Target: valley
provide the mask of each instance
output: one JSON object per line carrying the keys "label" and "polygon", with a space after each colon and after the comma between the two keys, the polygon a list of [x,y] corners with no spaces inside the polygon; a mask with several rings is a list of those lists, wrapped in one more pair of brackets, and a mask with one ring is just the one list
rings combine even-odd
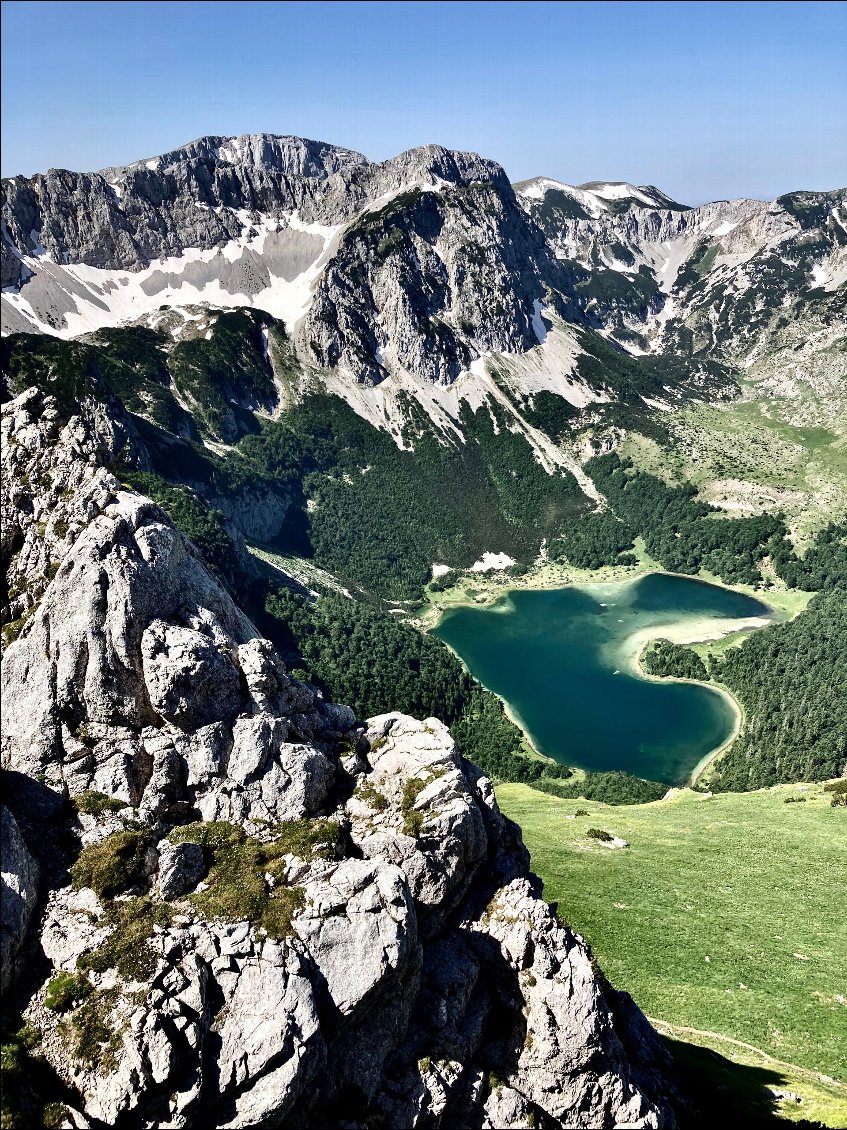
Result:
{"label": "valley", "polygon": [[[57,842],[49,914],[74,923],[70,958],[47,931],[51,968],[33,965],[23,1012],[89,1115],[153,1119],[227,1102],[243,1121],[275,1119],[278,1089],[302,1121],[314,1114],[314,1065],[333,1065],[319,1112],[331,1122],[352,1096],[362,1117],[412,1124],[412,1107],[552,1128],[583,1100],[607,1120],[665,1108],[654,1035],[635,1038],[651,1067],[631,1071],[624,991],[653,1019],[707,1110],[712,1081],[758,1117],[844,1122],[845,1003],[832,974],[847,958],[837,914],[845,809],[823,785],[847,774],[847,363],[844,358],[847,190],[684,206],[654,187],[596,180],[577,187],[540,176],[514,185],[495,161],[430,144],[377,163],[350,149],[279,135],[202,138],[158,157],[89,174],[58,170],[3,181],[3,649],[16,704],[4,764],[65,807],[15,811],[34,853]],[[92,933],[87,912],[110,928],[131,910],[133,938],[167,937],[166,976],[212,994],[189,1024],[195,1045],[221,1040],[210,1019],[219,1000],[229,1056],[268,1021],[250,982],[259,953],[304,1019],[296,1077],[280,1079],[281,1046],[259,1043],[237,1084],[199,1079],[193,1050],[133,1081],[92,1068],[112,1051],[105,1015],[156,1027],[162,1018]],[[555,979],[511,956],[516,921],[532,949],[543,937],[585,989],[585,1015],[626,1035],[614,1055],[591,1036],[586,1051],[616,1064],[596,1088],[562,1048],[536,1021],[552,999],[562,1032],[574,1019]],[[117,900],[102,887],[88,911],[66,879],[81,853],[125,846]],[[177,848],[209,868],[209,883],[171,895],[164,863]],[[56,1055],[58,1026],[93,1040],[94,1058]],[[537,898],[519,833],[498,811],[519,825],[558,919]],[[57,1023],[44,986],[76,977]],[[360,894],[381,934],[362,939]],[[762,1085],[798,1093],[800,1104],[762,1095]],[[460,998],[448,1032],[431,1021]],[[312,1008],[344,1019],[320,1032]],[[131,1054],[152,1056],[144,1035]]]}

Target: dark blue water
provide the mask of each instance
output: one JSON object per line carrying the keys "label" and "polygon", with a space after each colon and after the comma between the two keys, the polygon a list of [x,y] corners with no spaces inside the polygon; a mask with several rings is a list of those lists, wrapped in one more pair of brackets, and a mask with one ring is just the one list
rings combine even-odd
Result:
{"label": "dark blue water", "polygon": [[563,763],[593,770],[622,769],[640,776],[679,784],[687,780],[697,763],[731,737],[738,715],[725,695],[705,685],[647,680],[638,674],[634,658],[647,636],[671,635],[676,628],[701,629],[701,639],[737,620],[768,616],[770,609],[751,597],[688,578],[665,574],[651,574],[631,582],[547,590],[514,590],[489,607],[459,607],[447,611],[434,633],[459,655],[476,678],[506,701],[537,749]]}

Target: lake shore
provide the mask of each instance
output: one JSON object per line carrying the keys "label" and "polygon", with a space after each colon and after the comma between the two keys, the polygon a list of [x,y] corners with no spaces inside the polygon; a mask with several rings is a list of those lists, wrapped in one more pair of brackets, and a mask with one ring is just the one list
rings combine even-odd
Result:
{"label": "lake shore", "polygon": [[[723,639],[736,634],[745,634],[774,622],[771,617],[758,617],[742,622],[743,626],[722,631],[715,631],[705,635],[699,634],[700,625],[670,625],[666,627],[656,626],[635,634],[630,640],[639,642],[631,662],[639,678],[659,683],[677,682],[712,689],[723,697],[731,708],[734,719],[733,730],[718,747],[704,755],[692,770],[688,782],[689,787],[694,787],[706,771],[719,757],[731,747],[741,732],[745,718],[744,707],[728,688],[716,682],[670,676],[657,676],[650,673],[643,666],[642,659],[650,643],[658,639],[668,639],[677,644],[705,643]],[[702,629],[708,632],[709,621],[704,617]]]}
{"label": "lake shore", "polygon": [[[752,632],[789,618],[807,603],[807,599],[793,600],[793,590],[755,590],[750,586],[723,584],[717,580],[694,577],[696,581],[752,597],[767,610],[763,615],[733,619],[705,616],[650,625],[630,636],[619,659],[636,678],[658,683],[686,683],[715,691],[729,705],[734,722],[731,733],[714,749],[705,754],[692,769],[687,783],[694,786],[706,771],[736,740],[744,725],[744,708],[728,688],[710,681],[652,676],[644,668],[640,659],[652,640],[663,639],[682,645],[696,645],[703,654],[710,644],[729,645],[740,642]],[[598,588],[625,587],[651,574],[677,576],[659,568],[642,566],[610,568],[592,574],[584,570],[572,570],[559,566],[538,570],[524,578],[505,576],[476,589],[477,578],[469,594],[467,583],[461,583],[449,592],[449,598],[437,606],[430,606],[426,631],[433,631],[452,608],[485,607],[494,612],[492,605],[502,603],[504,613],[508,612],[512,592],[573,588],[595,593]],[[498,694],[507,716],[521,731],[530,750],[538,757],[553,760],[539,750],[531,732],[517,711],[502,695]]]}
{"label": "lake shore", "polygon": [[[636,539],[638,564],[628,566],[604,566],[594,570],[582,569],[551,561],[537,562],[524,576],[512,576],[503,572],[480,573],[460,572],[455,584],[442,592],[426,594],[427,605],[411,622],[420,629],[429,632],[437,626],[445,612],[454,607],[488,607],[513,591],[539,590],[612,584],[633,581],[652,574],[690,576],[671,573],[647,555]],[[757,589],[747,584],[727,584],[717,577],[704,571],[690,579],[752,597],[770,609],[772,614],[780,620],[791,619],[807,605],[813,594],[790,589],[782,583],[766,589]],[[756,629],[739,629],[739,643],[746,631]],[[711,642],[704,639],[687,641],[691,643]],[[721,636],[723,642],[729,637]]]}

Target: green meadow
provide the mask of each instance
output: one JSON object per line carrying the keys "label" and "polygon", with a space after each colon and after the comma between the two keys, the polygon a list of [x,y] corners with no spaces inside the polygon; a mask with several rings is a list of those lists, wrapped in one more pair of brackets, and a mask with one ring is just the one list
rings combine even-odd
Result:
{"label": "green meadow", "polygon": [[[847,808],[834,808],[822,785],[784,785],[756,792],[709,795],[686,790],[669,799],[646,805],[611,807],[593,802],[561,799],[513,783],[496,788],[501,809],[521,826],[536,871],[545,882],[545,898],[558,904],[559,915],[587,939],[612,984],[629,992],[665,1035],[673,1038],[675,1053],[700,1073],[713,1074],[717,1083],[729,1071],[725,1084],[760,1091],[759,1075],[773,1089],[787,1089],[804,1101],[778,1103],[780,1117],[818,1120],[835,1127],[847,1125],[847,916],[844,911],[847,850]],[[596,828],[627,840],[629,846],[615,849],[586,833]],[[731,1064],[759,1069],[740,1081]]]}

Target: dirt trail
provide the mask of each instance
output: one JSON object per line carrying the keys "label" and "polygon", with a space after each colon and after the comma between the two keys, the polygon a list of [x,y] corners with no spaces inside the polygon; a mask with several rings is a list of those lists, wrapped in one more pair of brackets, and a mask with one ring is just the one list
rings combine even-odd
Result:
{"label": "dirt trail", "polygon": [[824,1074],[775,1058],[755,1046],[719,1033],[675,1024],[655,1018],[647,1017],[650,1023],[661,1032],[666,1031],[671,1034],[683,1034],[695,1036],[701,1036],[738,1047],[754,1053],[766,1062],[833,1087],[847,1094],[847,1084]]}

